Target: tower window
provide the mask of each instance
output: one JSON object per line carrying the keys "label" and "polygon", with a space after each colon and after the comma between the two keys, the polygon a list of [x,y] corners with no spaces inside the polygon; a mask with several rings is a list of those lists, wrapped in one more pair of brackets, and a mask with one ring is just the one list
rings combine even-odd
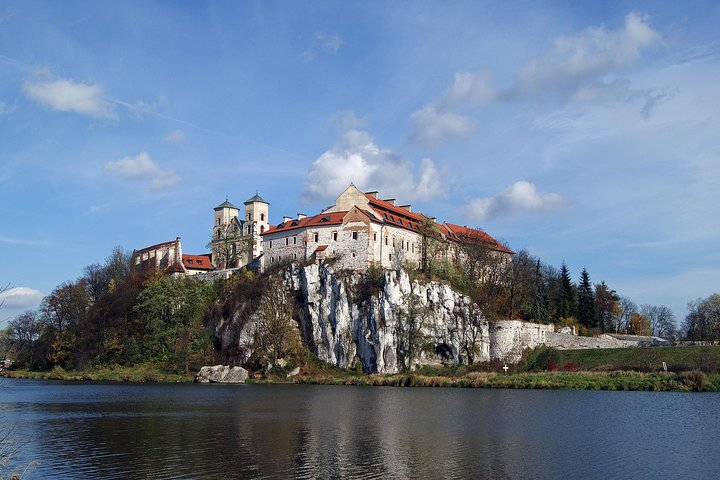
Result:
{"label": "tower window", "polygon": [[261,225],[260,230],[262,234],[265,230],[265,226],[263,225]]}
{"label": "tower window", "polygon": [[265,221],[265,214],[263,213],[261,213],[260,216],[261,221]]}

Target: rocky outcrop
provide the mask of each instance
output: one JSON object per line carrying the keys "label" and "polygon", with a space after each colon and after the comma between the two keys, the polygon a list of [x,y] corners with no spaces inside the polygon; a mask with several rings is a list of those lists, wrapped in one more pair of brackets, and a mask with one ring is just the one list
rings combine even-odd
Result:
{"label": "rocky outcrop", "polygon": [[202,367],[195,379],[195,383],[244,383],[248,376],[248,371],[241,367],[232,367],[221,365],[217,365],[215,366],[208,366]]}
{"label": "rocky outcrop", "polygon": [[[545,345],[561,348],[594,348],[641,345],[639,339],[623,339],[610,337],[590,338],[555,332],[554,326],[513,320],[487,321],[478,307],[466,296],[441,283],[412,280],[405,271],[386,271],[374,280],[370,275],[336,270],[326,264],[312,264],[304,267],[293,265],[281,272],[283,286],[295,298],[302,340],[319,359],[342,368],[352,368],[359,365],[365,372],[392,373],[421,364],[445,362],[458,363],[498,360],[510,363],[519,361],[525,349]],[[242,363],[250,357],[256,320],[254,314],[239,321],[241,308],[230,318],[222,319],[216,335],[223,346],[232,345],[237,353],[236,360]]]}

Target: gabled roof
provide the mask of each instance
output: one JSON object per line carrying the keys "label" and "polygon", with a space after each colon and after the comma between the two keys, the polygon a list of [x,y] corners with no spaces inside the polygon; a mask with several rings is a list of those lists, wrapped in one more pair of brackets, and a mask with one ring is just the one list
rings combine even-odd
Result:
{"label": "gabled roof", "polygon": [[273,233],[281,232],[315,226],[338,225],[342,224],[344,217],[349,212],[334,212],[330,213],[322,213],[314,216],[302,218],[302,219],[289,220],[277,225],[272,226],[261,235],[267,235]]}
{"label": "gabled roof", "polygon": [[259,202],[260,203],[264,203],[269,205],[262,197],[261,198],[257,192],[256,193],[253,197],[244,202],[244,205],[246,205]]}
{"label": "gabled roof", "polygon": [[488,248],[497,251],[510,254],[514,254],[515,252],[504,246],[491,236],[482,230],[451,224],[446,222],[444,225],[446,229],[450,232],[452,237],[457,237],[457,239],[474,239],[486,244]]}
{"label": "gabled roof", "polygon": [[225,201],[213,209],[215,210],[215,211],[224,209],[225,208],[230,208],[234,209],[239,210],[238,208],[228,201],[227,196],[225,200]]}
{"label": "gabled roof", "polygon": [[197,255],[193,255],[183,254],[182,259],[183,266],[187,269],[202,270],[213,270],[214,268],[211,263],[211,258],[210,254]]}
{"label": "gabled roof", "polygon": [[399,217],[404,218],[418,222],[422,221],[423,215],[413,212],[408,211],[408,210],[394,205],[386,201],[374,198],[372,195],[366,193],[365,196],[369,200],[370,206],[381,214],[385,212]]}

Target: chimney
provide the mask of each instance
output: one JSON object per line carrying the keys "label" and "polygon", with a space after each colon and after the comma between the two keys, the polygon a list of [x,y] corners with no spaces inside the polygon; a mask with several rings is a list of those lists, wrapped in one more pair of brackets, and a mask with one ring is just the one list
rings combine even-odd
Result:
{"label": "chimney", "polygon": [[283,216],[283,223],[293,220],[292,217],[287,216]]}
{"label": "chimney", "polygon": [[429,217],[432,222],[435,223],[436,223],[437,219],[436,217]]}
{"label": "chimney", "polygon": [[390,199],[384,199],[383,201],[387,202],[394,206],[395,206],[395,203],[396,199],[392,198]]}
{"label": "chimney", "polygon": [[365,193],[375,199],[378,199],[378,191],[372,191],[371,192],[367,192]]}
{"label": "chimney", "polygon": [[303,219],[307,217],[307,215],[302,213],[298,213],[297,216],[297,220],[299,220]]}
{"label": "chimney", "polygon": [[399,207],[402,208],[408,211],[409,212],[413,211],[411,209],[411,205],[407,204],[409,205],[403,205]]}

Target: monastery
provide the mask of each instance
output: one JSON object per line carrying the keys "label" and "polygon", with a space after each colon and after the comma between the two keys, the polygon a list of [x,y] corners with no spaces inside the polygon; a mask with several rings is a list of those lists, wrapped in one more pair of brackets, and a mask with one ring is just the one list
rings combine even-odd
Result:
{"label": "monastery", "polygon": [[227,277],[245,266],[258,270],[289,262],[314,262],[333,261],[338,268],[364,270],[374,263],[388,269],[396,269],[406,265],[421,267],[423,242],[430,238],[441,247],[433,254],[448,259],[463,239],[473,239],[479,241],[491,251],[509,260],[514,252],[483,231],[449,223],[438,223],[435,218],[413,211],[411,205],[396,205],[395,199],[380,199],[377,191],[363,192],[351,185],[337,197],[336,203],[313,217],[299,214],[294,218],[286,217],[277,225],[269,225],[269,203],[257,194],[244,202],[244,212],[227,200],[214,208],[211,254],[189,255],[182,253],[181,238],[133,251],[132,263],[134,270],[158,269],[174,275],[200,275],[211,278],[219,276]]}

